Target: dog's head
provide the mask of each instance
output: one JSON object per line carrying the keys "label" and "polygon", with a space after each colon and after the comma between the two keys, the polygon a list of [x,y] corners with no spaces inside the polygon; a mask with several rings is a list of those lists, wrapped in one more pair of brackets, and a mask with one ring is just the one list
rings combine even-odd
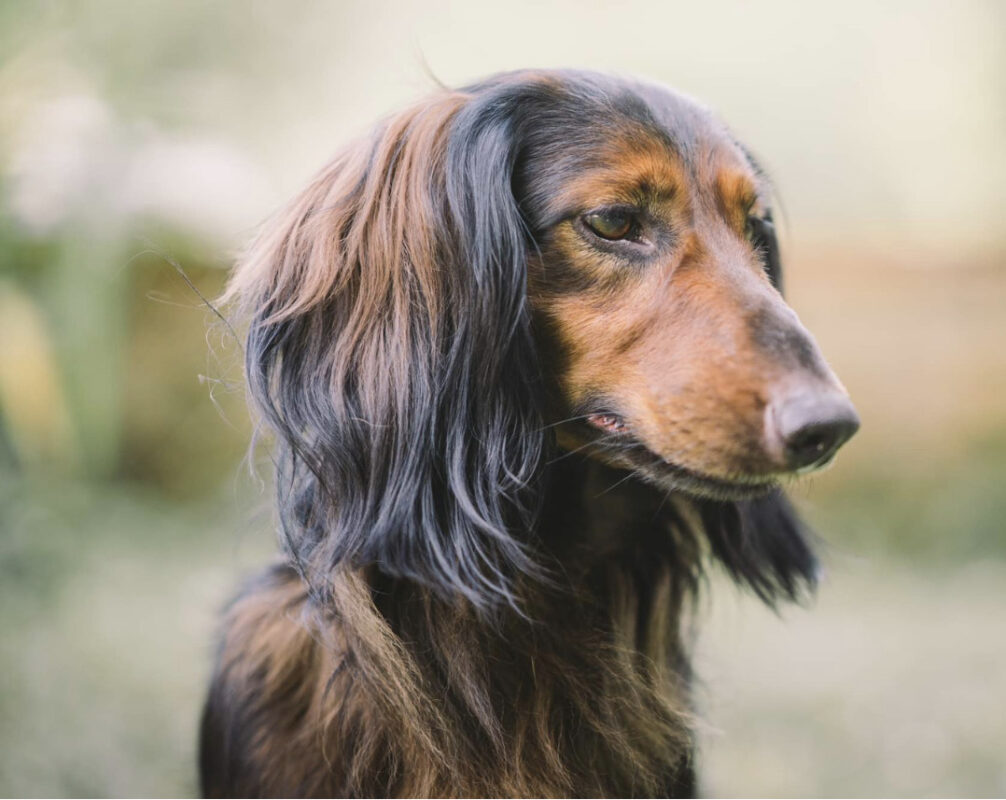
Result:
{"label": "dog's head", "polygon": [[524,532],[532,529],[550,446],[582,451],[668,490],[703,498],[707,528],[761,526],[769,550],[761,557],[788,592],[786,568],[806,573],[811,561],[805,547],[780,567],[798,534],[778,501],[754,515],[730,503],[774,491],[780,478],[826,463],[859,424],[847,396],[783,297],[767,179],[724,127],[699,105],[665,89],[589,73],[509,73],[457,92],[446,92],[393,118],[340,156],[256,245],[230,287],[252,316],[246,356],[250,385],[267,423],[280,435],[279,490],[288,542],[307,572],[368,563],[485,605],[508,593],[514,570],[535,571]]}
{"label": "dog's head", "polygon": [[582,416],[584,423],[560,427],[560,442],[569,447],[587,447],[616,465],[638,470],[662,486],[726,500],[762,493],[782,476],[824,465],[859,426],[846,393],[781,295],[781,275],[767,179],[722,125],[694,102],[661,88],[603,81],[587,83],[589,100],[577,95],[551,106],[551,114],[532,129],[517,177],[522,206],[537,247],[530,264],[531,301],[551,339],[549,351],[557,382],[554,415]]}

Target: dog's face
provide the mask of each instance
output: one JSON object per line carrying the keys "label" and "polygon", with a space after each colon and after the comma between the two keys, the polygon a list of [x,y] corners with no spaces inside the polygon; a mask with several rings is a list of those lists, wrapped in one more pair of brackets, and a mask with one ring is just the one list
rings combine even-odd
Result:
{"label": "dog's face", "polygon": [[764,492],[784,476],[824,466],[858,426],[855,410],[812,339],[780,295],[778,255],[770,208],[770,186],[747,154],[707,112],[685,98],[660,89],[638,86],[628,89],[588,129],[550,131],[566,143],[560,159],[546,140],[529,149],[522,179],[538,247],[529,266],[530,299],[552,378],[550,416],[562,448],[584,450],[615,466],[633,469],[664,487],[712,497],[739,497]]}
{"label": "dog's face", "polygon": [[[813,560],[779,493],[769,493],[780,477],[825,463],[859,424],[845,393],[778,290],[781,282],[766,181],[745,152],[705,109],[667,90],[591,73],[557,71],[508,73],[455,92],[443,92],[390,118],[343,152],[311,183],[252,248],[227,291],[250,316],[246,356],[251,395],[280,442],[277,460],[284,531],[298,560],[317,571],[370,563],[487,607],[502,597],[512,602],[511,576],[537,573],[529,545],[544,504],[564,501],[549,489],[563,466],[551,443],[629,470],[661,488],[697,496],[713,552],[761,594],[794,593],[798,577],[812,575]],[[764,493],[756,503],[733,502]]]}

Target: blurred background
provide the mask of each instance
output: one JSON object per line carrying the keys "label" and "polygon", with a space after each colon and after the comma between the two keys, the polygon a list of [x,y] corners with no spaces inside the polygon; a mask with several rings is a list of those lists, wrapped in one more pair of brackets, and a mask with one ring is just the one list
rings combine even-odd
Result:
{"label": "blurred background", "polygon": [[219,293],[236,250],[345,140],[441,81],[456,85],[499,70],[531,66],[578,66],[643,75],[680,88],[716,108],[775,175],[788,221],[785,245],[790,299],[857,401],[864,427],[829,472],[800,484],[795,497],[826,543],[827,577],[814,604],[775,616],[724,584],[714,586],[700,625],[701,783],[708,795],[1001,795],[1006,793],[1006,38],[1006,6],[997,2],[511,2],[493,7],[461,2],[94,2],[0,3],[0,795],[183,795],[195,792],[194,749],[198,708],[210,664],[216,612],[242,576],[274,552],[268,479],[250,475],[249,426],[240,379],[240,350],[178,271],[206,298]]}

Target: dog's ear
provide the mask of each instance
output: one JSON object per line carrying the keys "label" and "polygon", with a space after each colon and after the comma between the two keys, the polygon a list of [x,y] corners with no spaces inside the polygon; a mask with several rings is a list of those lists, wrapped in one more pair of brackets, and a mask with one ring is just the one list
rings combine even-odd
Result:
{"label": "dog's ear", "polygon": [[416,580],[447,596],[463,596],[480,608],[513,601],[514,575],[537,570],[526,536],[536,512],[543,447],[539,370],[531,335],[525,275],[528,239],[511,185],[519,143],[518,104],[497,91],[496,98],[448,93],[391,119],[370,138],[345,152],[305,192],[254,247],[236,274],[225,298],[241,303],[250,318],[245,361],[250,390],[264,420],[276,435],[279,504],[286,544],[314,588],[324,587],[326,575],[339,568],[373,566],[390,575]]}
{"label": "dog's ear", "polygon": [[721,562],[734,580],[749,587],[764,601],[773,607],[778,599],[797,600],[808,590],[812,590],[818,579],[818,562],[809,541],[810,534],[788,499],[781,490],[757,499],[735,502],[702,501],[697,504],[713,556]]}

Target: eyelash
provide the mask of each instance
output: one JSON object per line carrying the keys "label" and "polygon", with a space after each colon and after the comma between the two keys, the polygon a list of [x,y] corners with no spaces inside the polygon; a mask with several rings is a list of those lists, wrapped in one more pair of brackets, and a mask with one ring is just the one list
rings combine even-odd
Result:
{"label": "eyelash", "polygon": [[774,224],[771,212],[766,212],[762,217],[754,214],[748,214],[745,223],[745,237],[754,245],[762,244],[760,240],[771,234],[774,226]]}

